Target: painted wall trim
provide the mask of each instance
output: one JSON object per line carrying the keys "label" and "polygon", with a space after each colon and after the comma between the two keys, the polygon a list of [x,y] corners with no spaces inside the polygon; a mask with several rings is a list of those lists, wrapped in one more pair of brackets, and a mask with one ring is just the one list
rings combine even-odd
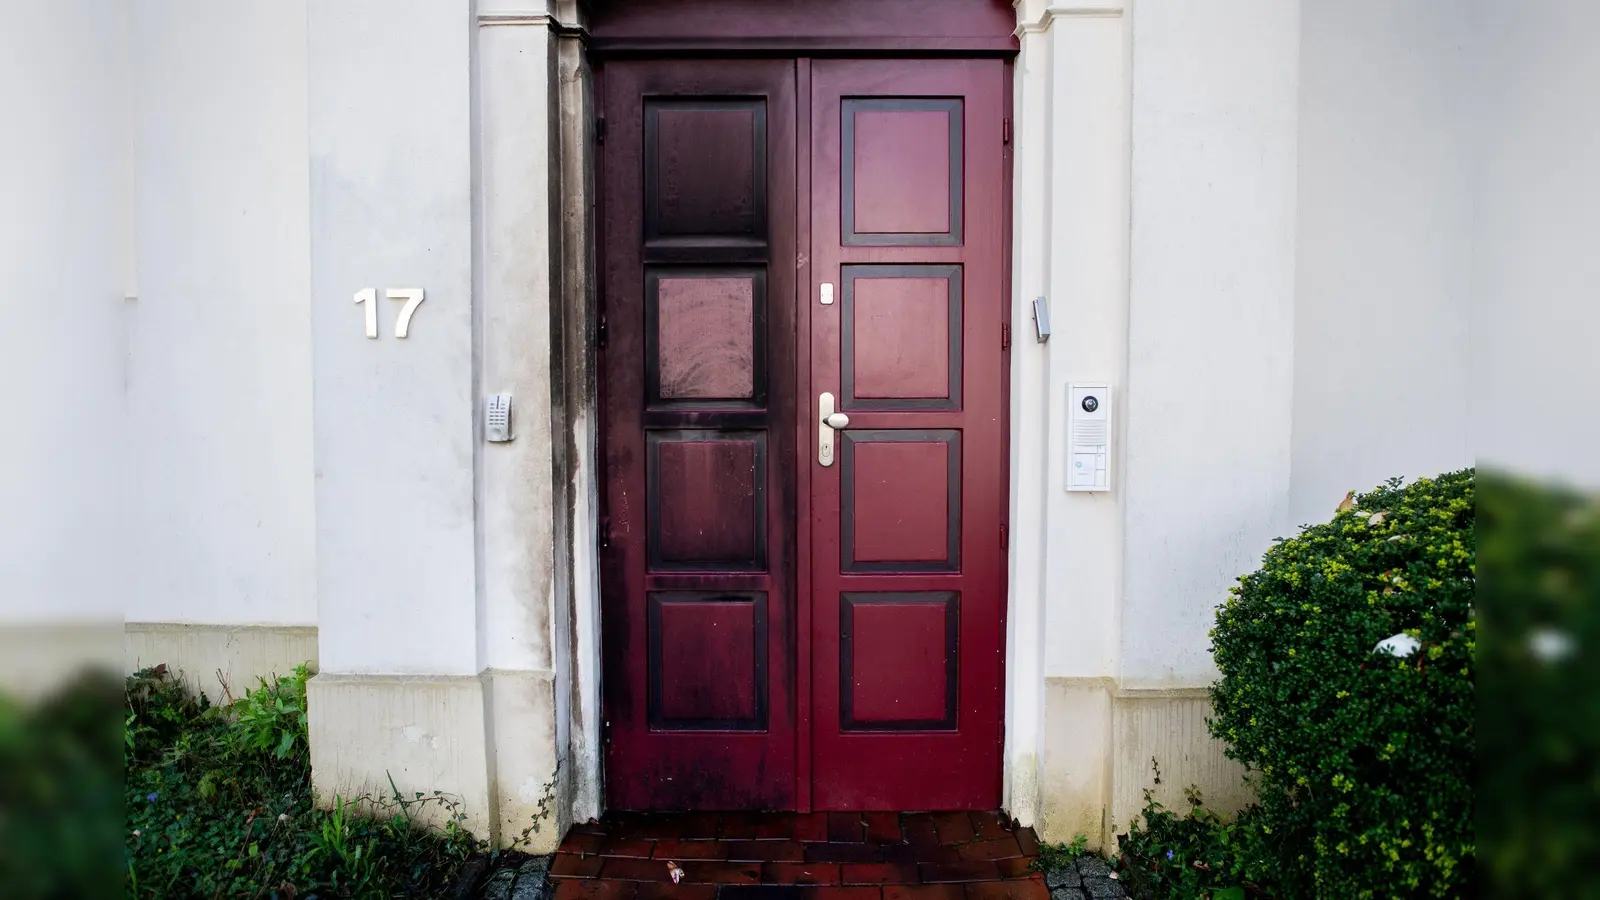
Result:
{"label": "painted wall trim", "polygon": [[257,680],[290,673],[297,665],[308,664],[314,671],[318,663],[318,629],[314,626],[228,625],[155,622],[128,622],[122,628],[123,668],[126,673],[164,663],[193,691],[202,693],[215,703],[224,702],[257,685]]}
{"label": "painted wall trim", "polygon": [[587,27],[577,0],[557,0],[529,5],[517,0],[512,0],[501,5],[497,0],[485,0],[480,7],[475,19],[480,27],[501,27],[505,26],[546,27],[561,35],[575,35],[587,38]]}
{"label": "painted wall trim", "polygon": [[123,629],[125,633],[146,632],[163,632],[170,633],[215,631],[216,632],[271,632],[277,634],[315,636],[317,632],[317,625],[294,625],[256,624],[250,623],[236,624],[130,621],[123,624]]}
{"label": "painted wall trim", "polygon": [[1019,23],[1014,34],[1020,38],[1024,35],[1048,31],[1053,21],[1058,18],[1118,18],[1125,14],[1124,4],[1057,3],[1047,6],[1041,10],[1027,0],[1018,0],[1015,4],[1018,11]]}
{"label": "painted wall trim", "polygon": [[1121,700],[1179,699],[1193,699],[1210,700],[1210,687],[1154,687],[1120,686],[1114,692],[1114,698]]}
{"label": "painted wall trim", "polygon": [[[1015,65],[1012,321],[1028,323],[1033,297],[1049,297],[1054,318],[1075,325],[1047,342],[1017,341],[1011,354],[1011,482],[1004,800],[1012,815],[1025,824],[1101,831],[1098,812],[1106,806],[1112,699],[1119,667],[1125,481],[1120,430],[1127,416],[1115,416],[1114,488],[1103,494],[1067,494],[1059,438],[1065,428],[1066,384],[1076,379],[1126,384],[1130,197],[1131,23],[1118,2],[1070,3],[1024,0],[1016,4],[1021,49]],[[1052,710],[1070,708],[1083,727],[1064,732]],[[1060,789],[1073,799],[1051,798]]]}
{"label": "painted wall trim", "polygon": [[565,23],[555,16],[544,14],[529,15],[509,14],[480,14],[477,20],[479,27],[529,26],[536,27],[545,27],[560,36],[575,36],[585,39],[589,36],[588,31],[584,26]]}

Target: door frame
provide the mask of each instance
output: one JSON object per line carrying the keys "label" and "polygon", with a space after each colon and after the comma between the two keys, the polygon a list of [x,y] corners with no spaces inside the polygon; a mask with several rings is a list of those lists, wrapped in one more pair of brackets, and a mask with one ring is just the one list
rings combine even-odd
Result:
{"label": "door frame", "polygon": [[[615,59],[699,59],[709,61],[751,56],[795,59],[797,125],[811,122],[813,59],[998,58],[1005,60],[1004,105],[1014,110],[1015,60],[1019,45],[1014,32],[1017,13],[1008,0],[884,0],[870,5],[851,0],[814,0],[803,24],[771,21],[772,11],[748,0],[699,0],[672,6],[651,0],[598,3],[583,34],[592,81],[589,111],[597,115],[603,107],[606,62]],[[573,572],[587,572],[592,596],[581,598],[592,614],[572,616],[572,705],[583,707],[582,695],[592,691],[596,741],[591,748],[592,763],[579,765],[577,795],[593,797],[597,807],[603,806],[605,779],[604,645],[601,639],[602,544],[606,539],[604,397],[604,327],[597,318],[604,305],[605,239],[602,219],[605,147],[591,145],[591,175],[587,178],[590,258],[586,317],[597,338],[586,343],[584,367],[595,379],[590,406],[594,443],[586,448],[594,513],[586,546],[574,546]],[[810,590],[812,443],[808,416],[795,416],[796,516],[794,587],[795,609],[796,809],[810,812],[812,648]],[[1013,334],[1013,249],[1015,144],[1012,115],[1008,113],[1003,154],[1002,323],[1008,335]],[[798,318],[809,296],[809,276],[797,278],[794,384],[801,398],[811,398],[810,331]],[[1000,483],[1007,500],[1006,529],[1013,527],[1011,452],[1012,350],[1002,354],[1002,458],[1008,461]],[[811,140],[796,130],[796,197],[810,196],[812,167]],[[1012,690],[1008,640],[1000,667],[1002,745],[1010,746],[1009,710]],[[796,203],[796,252],[808,259],[811,252],[809,204]],[[1007,633],[1012,603],[1009,566],[1001,571],[1002,633]],[[1005,803],[1009,755],[1003,749],[996,777]],[[595,143],[604,143],[604,121],[593,117]],[[573,535],[585,533],[575,516]],[[578,576],[574,578],[574,594],[581,592]]]}

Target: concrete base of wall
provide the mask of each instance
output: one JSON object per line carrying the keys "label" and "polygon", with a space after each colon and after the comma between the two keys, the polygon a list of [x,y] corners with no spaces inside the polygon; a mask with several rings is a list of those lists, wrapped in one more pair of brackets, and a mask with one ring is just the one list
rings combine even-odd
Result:
{"label": "concrete base of wall", "polygon": [[1041,757],[1041,812],[1038,831],[1046,840],[1067,841],[1079,833],[1100,840],[1106,827],[1106,812],[1110,794],[1111,767],[1107,756],[1112,745],[1112,698],[1115,686],[1113,679],[1071,678],[1050,678],[1046,680],[1044,723]]}
{"label": "concrete base of wall", "polygon": [[121,647],[121,623],[108,622],[46,623],[0,623],[0,695],[34,702],[63,687],[66,683],[88,671],[115,672],[118,666]]}
{"label": "concrete base of wall", "polygon": [[[1221,813],[1233,813],[1253,800],[1242,765],[1224,756],[1225,745],[1211,736],[1205,721],[1211,709],[1206,689],[1156,690],[1123,690],[1114,697],[1110,824],[1113,833],[1126,831],[1145,805],[1144,790],[1150,789],[1155,800],[1181,813],[1189,809],[1184,793],[1190,786],[1199,789],[1208,809]],[[1159,766],[1160,785],[1154,781]]]}
{"label": "concrete base of wall", "polygon": [[336,798],[392,798],[396,789],[406,799],[442,792],[457,808],[431,802],[411,810],[418,820],[438,825],[459,813],[467,817],[461,824],[478,836],[492,835],[493,816],[486,736],[484,685],[477,676],[446,677],[319,674],[308,683],[309,736],[314,790],[319,804],[332,805]]}
{"label": "concrete base of wall", "polygon": [[[469,829],[501,846],[524,839],[530,852],[551,852],[565,829],[569,772],[561,771],[554,672],[488,669],[477,676],[399,676],[321,673],[308,685],[313,779],[320,803],[331,803],[334,797],[390,797],[390,778],[405,797],[442,791],[458,801]],[[1111,678],[1048,678],[1046,684],[1041,764],[1041,835],[1049,841],[1069,841],[1079,833],[1105,847],[1137,817],[1147,788],[1167,807],[1185,810],[1184,789],[1198,786],[1209,808],[1230,813],[1251,801],[1242,766],[1224,757],[1221,744],[1210,737],[1204,721],[1210,706],[1204,689],[1121,690]],[[266,677],[318,660],[315,627],[229,626],[129,623],[124,630],[126,670],[164,663],[215,703],[225,702]],[[442,823],[450,811],[430,803],[420,817]]]}
{"label": "concrete base of wall", "polygon": [[556,728],[557,716],[554,672],[544,671],[485,670],[481,675],[488,711],[488,748],[500,846],[525,839],[528,852],[542,853],[554,851],[569,823],[569,804],[557,801],[566,795],[565,775],[560,769]]}
{"label": "concrete base of wall", "polygon": [[[1110,678],[1046,678],[1041,836],[1047,841],[1069,841],[1081,833],[1099,847],[1113,847],[1116,833],[1125,832],[1144,806],[1144,790],[1151,789],[1156,800],[1177,811],[1187,810],[1184,790],[1197,786],[1210,809],[1227,814],[1241,808],[1252,800],[1241,765],[1224,757],[1223,744],[1211,737],[1204,722],[1210,706],[1205,689],[1151,690],[1118,689]],[[1155,767],[1160,769],[1160,784],[1156,783]]]}
{"label": "concrete base of wall", "polygon": [[309,729],[314,787],[319,804],[331,805],[337,797],[390,799],[396,789],[407,799],[443,792],[457,807],[431,802],[413,811],[419,820],[439,825],[455,814],[465,814],[462,826],[501,847],[517,842],[528,852],[553,852],[567,824],[560,815],[554,677],[550,672],[489,670],[478,676],[402,676],[319,674],[308,685]]}
{"label": "concrete base of wall", "polygon": [[129,623],[124,626],[125,666],[128,672],[164,663],[195,691],[205,694],[213,704],[223,704],[256,686],[258,679],[288,673],[303,662],[315,670],[318,656],[316,627],[312,626],[240,626],[157,623]]}

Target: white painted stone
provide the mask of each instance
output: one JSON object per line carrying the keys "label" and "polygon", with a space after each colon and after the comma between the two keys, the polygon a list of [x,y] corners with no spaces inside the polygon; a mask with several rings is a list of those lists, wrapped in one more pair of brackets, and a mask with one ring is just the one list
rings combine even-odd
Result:
{"label": "white painted stone", "polygon": [[[330,672],[475,675],[480,667],[478,539],[475,511],[476,400],[474,310],[472,10],[469,2],[356,0],[309,5],[309,121],[311,188],[311,269],[317,523],[316,557],[321,665]],[[348,297],[357,289],[420,286],[429,295],[406,340],[364,338]]]}
{"label": "white painted stone", "polygon": [[134,55],[138,301],[129,304],[127,366],[131,575],[125,595],[127,617],[138,622],[309,625],[317,622],[309,268],[310,222],[307,147],[306,13],[304,0],[241,4],[197,4],[180,0],[141,0],[131,5],[133,25],[125,37]]}
{"label": "white painted stone", "polygon": [[1467,142],[1475,148],[1472,292],[1472,446],[1487,464],[1600,490],[1600,417],[1593,413],[1600,390],[1600,367],[1595,364],[1595,335],[1600,334],[1600,303],[1595,303],[1595,286],[1600,283],[1600,255],[1593,250],[1600,228],[1600,106],[1594,102],[1595,85],[1600,83],[1600,56],[1592,51],[1600,37],[1600,5],[1580,0],[1530,0],[1518,4],[1481,1],[1470,4],[1475,18],[1472,80],[1464,86],[1475,100]]}
{"label": "white painted stone", "polygon": [[127,425],[124,402],[127,296],[133,289],[131,164],[129,9],[125,5],[78,0],[47,4],[7,4],[0,27],[0,123],[6,137],[0,155],[0,354],[0,575],[0,626],[115,622],[126,590]]}
{"label": "white painted stone", "polygon": [[1393,476],[1430,476],[1473,463],[1468,441],[1470,381],[1467,314],[1472,272],[1473,61],[1470,5],[1446,0],[1305,3],[1301,57],[1292,488],[1289,525],[1325,521],[1348,490],[1366,490]]}
{"label": "white painted stone", "polygon": [[1283,0],[1219,0],[1203,3],[1140,3],[1133,8],[1132,190],[1128,373],[1125,401],[1125,570],[1119,672],[1124,685],[1187,686],[1207,683],[1214,673],[1206,635],[1216,607],[1237,575],[1254,568],[1271,540],[1283,533],[1288,513],[1293,386],[1296,159],[1300,4]]}
{"label": "white painted stone", "polygon": [[[1099,379],[1116,385],[1125,380],[1128,176],[1128,23],[1117,4],[1092,7],[1019,3],[1021,51],[1015,75],[1014,178],[1011,427],[1011,554],[1009,571],[1005,777],[1007,809],[1025,825],[1039,817],[1042,789],[1049,790],[1047,734],[1045,675],[1110,676],[1115,672],[1118,593],[1121,575],[1122,493],[1068,495],[1065,491],[1066,382]],[[1045,345],[1032,340],[1031,305],[1039,295],[1048,301],[1054,334]],[[1112,467],[1120,470],[1121,437],[1114,438]],[[1050,639],[1070,630],[1072,641]]]}

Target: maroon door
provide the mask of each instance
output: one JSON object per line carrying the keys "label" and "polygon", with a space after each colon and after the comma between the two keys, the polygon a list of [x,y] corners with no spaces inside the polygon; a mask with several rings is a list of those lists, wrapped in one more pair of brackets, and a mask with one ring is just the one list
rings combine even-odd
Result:
{"label": "maroon door", "polygon": [[[1005,64],[1001,61],[609,61],[601,85],[607,136],[601,156],[604,326],[602,377],[605,531],[602,562],[607,804],[618,809],[986,809],[999,805],[1004,594],[1004,148]],[[840,415],[822,424],[824,392]]]}
{"label": "maroon door", "polygon": [[[810,579],[812,799],[818,809],[925,809],[992,808],[999,806],[1004,598],[1003,527],[1006,501],[1004,427],[1004,62],[973,61],[818,61],[812,67],[810,332]],[[822,393],[836,397],[839,430],[822,423]],[[821,441],[833,438],[833,464],[821,465]]]}
{"label": "maroon door", "polygon": [[606,537],[601,548],[607,805],[627,809],[784,809],[795,807],[794,409],[795,405],[794,62],[774,61],[611,63],[604,72],[603,233],[603,380]]}

